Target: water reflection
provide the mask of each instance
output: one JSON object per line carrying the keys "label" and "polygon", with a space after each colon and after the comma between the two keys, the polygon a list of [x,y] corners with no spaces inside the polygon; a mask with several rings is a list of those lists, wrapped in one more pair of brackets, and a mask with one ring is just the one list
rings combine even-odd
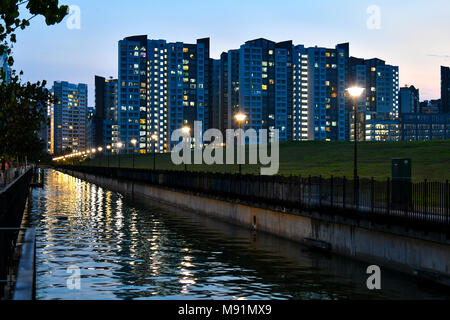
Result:
{"label": "water reflection", "polygon": [[[37,298],[42,299],[282,299],[424,298],[437,297],[433,293],[420,290],[415,282],[407,277],[387,272],[383,272],[383,291],[370,293],[365,286],[367,265],[357,263],[346,259],[309,252],[297,244],[260,233],[255,233],[191,213],[150,203],[142,204],[130,203],[119,194],[55,171],[46,171],[45,188],[33,190],[32,209],[32,224],[38,227],[37,244]],[[81,290],[68,290],[67,283],[69,266],[78,266],[81,271]]]}

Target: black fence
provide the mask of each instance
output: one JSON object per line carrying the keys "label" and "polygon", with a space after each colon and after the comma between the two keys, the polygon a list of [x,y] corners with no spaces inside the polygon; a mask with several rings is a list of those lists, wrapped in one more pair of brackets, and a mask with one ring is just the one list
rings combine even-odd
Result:
{"label": "black fence", "polygon": [[26,201],[33,172],[33,169],[30,169],[14,181],[8,186],[2,190],[0,190],[0,299],[4,298],[5,288],[11,283],[8,279],[15,251],[18,234],[21,230],[20,227],[22,220]]}
{"label": "black fence", "polygon": [[450,224],[450,214],[449,207],[450,199],[449,182],[439,182],[433,181],[413,182],[406,180],[392,180],[378,181],[374,179],[361,179],[333,178],[290,176],[264,176],[210,173],[170,171],[158,171],[135,169],[66,166],[65,169],[122,179],[131,180],[174,189],[204,194],[211,196],[261,205],[291,209],[297,209],[301,211],[312,210],[329,214],[343,214],[348,216],[412,224],[421,226],[425,224],[442,227],[448,232]]}

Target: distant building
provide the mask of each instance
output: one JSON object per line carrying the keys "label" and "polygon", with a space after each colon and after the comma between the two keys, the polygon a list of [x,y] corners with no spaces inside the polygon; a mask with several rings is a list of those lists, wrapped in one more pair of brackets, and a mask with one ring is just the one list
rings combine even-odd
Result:
{"label": "distant building", "polygon": [[401,120],[401,141],[419,141],[442,140],[446,140],[450,139],[450,114],[403,114]]}
{"label": "distant building", "polygon": [[439,114],[441,109],[441,101],[440,99],[438,100],[426,100],[420,103],[420,113],[423,114]]}
{"label": "distant building", "polygon": [[91,107],[88,107],[87,115],[86,128],[86,145],[88,149],[92,149],[94,148],[96,149],[102,145],[96,145],[95,140],[96,125],[95,120],[95,108]]}
{"label": "distant building", "polygon": [[39,130],[38,134],[38,138],[43,144],[42,152],[46,153],[50,152],[49,151],[49,130],[48,121],[49,117],[48,112],[48,107],[47,105],[39,107],[43,113],[45,118],[44,122],[41,123],[41,130]]}
{"label": "distant building", "polygon": [[[6,53],[5,53],[1,56],[0,57],[0,70],[1,72],[5,72],[6,81],[8,84],[11,74],[11,69],[8,63],[8,57]],[[1,79],[0,82],[1,84]]]}
{"label": "distant building", "polygon": [[236,124],[232,116],[239,112],[239,100],[240,96],[239,77],[239,61],[240,57],[239,50],[230,50],[221,54],[221,66],[220,73],[221,71],[220,88],[220,130],[225,133],[225,130],[235,128]]}
{"label": "distant building", "polygon": [[118,124],[118,79],[106,79],[100,76],[95,76],[95,114],[94,121],[95,125],[94,142],[95,146],[106,148],[107,145],[111,146],[112,150],[117,150],[116,146],[119,139]]}
{"label": "distant building", "polygon": [[401,141],[401,124],[400,120],[382,120],[375,118],[367,118],[365,122],[365,141],[382,142],[386,142]]}
{"label": "distant building", "polygon": [[450,68],[442,66],[441,69],[441,105],[440,112],[443,113],[450,113]]}
{"label": "distant building", "polygon": [[51,105],[51,154],[61,153],[69,149],[74,152],[84,151],[87,146],[87,131],[86,133],[87,118],[88,88],[86,84],[74,84],[63,81],[59,83],[55,81],[51,91],[58,101]]}
{"label": "distant building", "polygon": [[400,114],[407,113],[420,113],[420,100],[419,89],[417,89],[413,86],[406,86],[401,88],[400,87],[399,100],[400,110]]}
{"label": "distant building", "polygon": [[450,114],[429,114],[407,113],[403,113],[400,119],[396,120],[390,120],[368,119],[366,122],[365,132],[366,130],[366,141],[384,142],[399,141],[410,142],[415,141],[450,140]]}

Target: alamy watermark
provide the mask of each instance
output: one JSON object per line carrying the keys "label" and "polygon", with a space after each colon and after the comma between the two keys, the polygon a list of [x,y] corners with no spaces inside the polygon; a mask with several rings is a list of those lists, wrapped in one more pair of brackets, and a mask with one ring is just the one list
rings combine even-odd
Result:
{"label": "alamy watermark", "polygon": [[[171,153],[172,162],[176,165],[187,164],[199,164],[213,165],[215,164],[224,165],[224,150],[225,152],[225,164],[229,165],[238,164],[246,164],[246,148],[248,151],[248,164],[267,166],[260,169],[260,175],[276,175],[279,170],[279,130],[272,130],[262,129],[257,131],[253,129],[244,130],[240,129],[236,130],[230,129],[226,130],[226,138],[225,142],[222,132],[217,129],[210,129],[203,133],[201,120],[194,123],[194,133],[193,137],[183,129],[176,130],[172,133],[171,142],[178,143],[173,149]],[[270,144],[270,154],[268,152]],[[192,156],[192,148],[194,152]]]}
{"label": "alamy watermark", "polygon": [[67,28],[70,30],[77,30],[81,29],[81,9],[79,6],[75,5],[70,5],[68,9],[68,15],[66,23]]}
{"label": "alamy watermark", "polygon": [[71,275],[67,278],[66,285],[69,290],[81,290],[81,270],[78,266],[74,265],[72,265],[67,268],[66,273],[70,274]]}
{"label": "alamy watermark", "polygon": [[366,274],[370,275],[366,283],[368,289],[371,290],[381,290],[381,270],[379,266],[375,265],[372,265],[367,268]]}
{"label": "alamy watermark", "polygon": [[381,29],[381,8],[377,5],[372,5],[367,8],[366,12],[368,16],[366,24],[368,29],[371,30],[377,30]]}

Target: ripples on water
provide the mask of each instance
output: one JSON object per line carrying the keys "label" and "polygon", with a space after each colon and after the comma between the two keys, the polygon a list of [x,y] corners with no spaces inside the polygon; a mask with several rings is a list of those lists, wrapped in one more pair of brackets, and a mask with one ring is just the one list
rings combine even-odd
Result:
{"label": "ripples on water", "polygon": [[[45,189],[32,190],[31,223],[37,227],[37,299],[327,299],[424,298],[433,296],[420,291],[410,279],[401,275],[383,272],[383,291],[375,293],[366,289],[365,265],[342,258],[309,252],[297,244],[260,233],[256,233],[180,210],[149,203],[142,205],[128,202],[122,195],[55,171],[46,171]],[[67,289],[67,280],[70,275],[66,269],[72,265],[81,269],[81,290],[71,290]]]}

